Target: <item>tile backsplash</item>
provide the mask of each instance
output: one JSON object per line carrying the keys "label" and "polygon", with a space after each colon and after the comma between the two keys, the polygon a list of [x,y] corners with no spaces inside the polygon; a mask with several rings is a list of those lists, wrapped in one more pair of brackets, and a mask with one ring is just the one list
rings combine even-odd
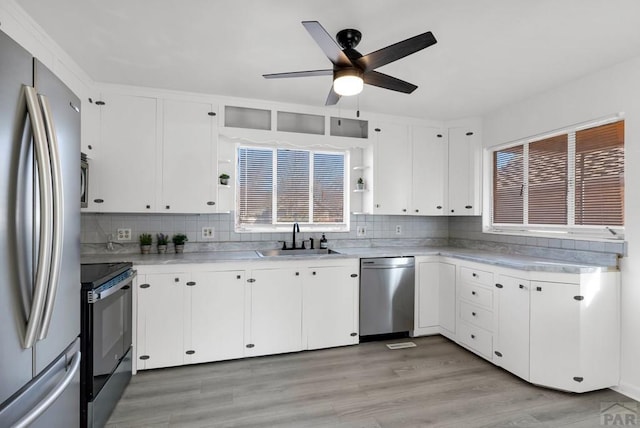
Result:
{"label": "tile backsplash", "polygon": [[[416,245],[449,246],[556,259],[595,264],[617,265],[617,258],[626,253],[625,241],[615,242],[592,241],[491,234],[482,232],[482,220],[481,216],[457,217],[393,216],[387,215],[350,215],[350,232],[339,232],[325,233],[331,247],[377,246]],[[233,213],[190,215],[168,214],[104,214],[82,213],[82,254],[93,254],[107,252],[134,253],[139,251],[138,238],[141,233],[151,233],[154,239],[157,233],[164,233],[171,236],[176,233],[185,233],[189,240],[188,251],[206,251],[232,249],[277,248],[277,241],[291,241],[291,233],[235,233]],[[127,241],[117,241],[117,229],[131,229],[131,239]],[[312,237],[319,241],[322,232],[303,232],[297,235],[300,240]],[[202,238],[202,227],[213,227],[213,238]],[[357,231],[364,228],[365,236],[358,236]],[[396,233],[399,225],[400,233]]]}

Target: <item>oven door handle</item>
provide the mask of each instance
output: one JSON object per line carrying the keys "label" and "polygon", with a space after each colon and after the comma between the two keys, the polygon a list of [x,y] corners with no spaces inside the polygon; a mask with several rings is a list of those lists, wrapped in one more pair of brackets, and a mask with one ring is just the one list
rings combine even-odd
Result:
{"label": "oven door handle", "polygon": [[137,270],[131,270],[132,274],[124,280],[120,282],[112,287],[104,291],[99,293],[95,293],[90,290],[88,297],[88,303],[92,304],[98,301],[106,298],[120,290],[132,282],[133,278],[135,278],[137,274]]}

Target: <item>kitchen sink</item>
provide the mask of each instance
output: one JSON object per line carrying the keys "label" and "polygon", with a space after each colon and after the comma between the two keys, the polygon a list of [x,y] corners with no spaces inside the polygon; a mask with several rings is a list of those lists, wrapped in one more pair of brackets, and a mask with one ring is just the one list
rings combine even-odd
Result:
{"label": "kitchen sink", "polygon": [[279,249],[270,249],[268,250],[256,250],[257,255],[261,257],[268,257],[291,256],[320,255],[341,254],[335,250],[327,249],[289,249],[285,250]]}

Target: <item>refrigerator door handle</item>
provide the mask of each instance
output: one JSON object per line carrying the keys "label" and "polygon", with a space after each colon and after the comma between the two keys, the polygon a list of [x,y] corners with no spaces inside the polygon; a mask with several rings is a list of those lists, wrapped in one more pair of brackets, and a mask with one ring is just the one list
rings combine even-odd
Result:
{"label": "refrigerator door handle", "polygon": [[58,385],[35,407],[27,414],[15,423],[12,428],[26,428],[31,424],[55,402],[58,398],[63,393],[78,371],[80,366],[81,354],[80,350],[78,350],[71,359],[67,372]]}
{"label": "refrigerator door handle", "polygon": [[38,339],[43,340],[47,335],[53,313],[55,298],[59,281],[60,267],[62,259],[62,248],[64,220],[63,186],[57,136],[50,104],[46,96],[39,94],[38,97],[42,111],[46,133],[51,164],[51,178],[53,214],[53,219],[52,254],[49,275],[49,285],[42,320],[40,333]]}
{"label": "refrigerator door handle", "polygon": [[46,133],[38,104],[35,88],[28,86],[24,86],[28,111],[32,128],[36,161],[38,173],[39,201],[40,212],[39,243],[32,302],[23,343],[25,349],[31,348],[34,344],[39,331],[46,299],[49,277],[49,269],[51,260],[52,222],[52,207],[51,168],[46,137]]}

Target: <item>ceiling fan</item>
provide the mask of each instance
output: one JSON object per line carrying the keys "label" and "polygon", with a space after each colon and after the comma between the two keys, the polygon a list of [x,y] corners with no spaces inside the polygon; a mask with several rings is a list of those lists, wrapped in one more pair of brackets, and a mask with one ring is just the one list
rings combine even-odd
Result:
{"label": "ceiling fan", "polygon": [[337,103],[341,96],[355,95],[361,92],[364,83],[395,91],[406,93],[411,93],[418,87],[410,83],[376,71],[375,69],[426,48],[437,42],[432,33],[428,32],[404,40],[363,56],[355,48],[361,40],[362,35],[360,31],[353,29],[345,29],[338,32],[335,41],[318,21],[303,21],[302,24],[333,64],[333,68],[317,70],[264,74],[263,77],[268,79],[333,75],[333,84],[326,101],[325,105],[333,105]]}

